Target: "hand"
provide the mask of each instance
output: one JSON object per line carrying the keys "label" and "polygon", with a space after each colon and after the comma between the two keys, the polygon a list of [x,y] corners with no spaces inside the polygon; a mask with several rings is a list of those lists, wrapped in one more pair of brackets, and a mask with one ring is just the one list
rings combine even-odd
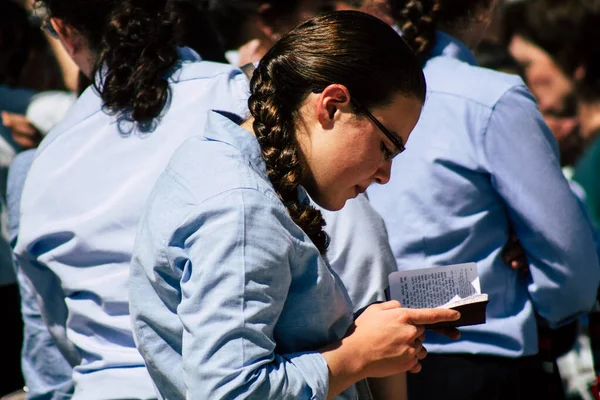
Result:
{"label": "hand", "polygon": [[427,351],[423,346],[425,325],[448,321],[455,321],[461,316],[457,311],[446,309],[413,309],[401,308],[400,303],[396,301],[390,301],[385,303],[376,304],[366,309],[357,320],[346,338],[348,343],[353,346],[355,357],[363,361],[363,372],[365,377],[384,377],[408,371],[415,373],[421,371],[421,365],[419,361],[426,357]]}
{"label": "hand", "polygon": [[504,262],[510,267],[515,270],[521,271],[523,273],[527,273],[529,269],[525,251],[517,237],[514,233],[509,236],[509,239],[505,245],[502,251],[501,255]]}
{"label": "hand", "polygon": [[459,339],[461,335],[459,330],[456,328],[447,327],[449,328],[438,328],[432,329],[430,330],[438,334],[446,336],[451,339],[455,340]]}
{"label": "hand", "polygon": [[36,148],[42,140],[42,136],[39,131],[35,128],[25,116],[4,111],[1,116],[3,125],[11,130],[14,141],[23,149],[29,149]]}

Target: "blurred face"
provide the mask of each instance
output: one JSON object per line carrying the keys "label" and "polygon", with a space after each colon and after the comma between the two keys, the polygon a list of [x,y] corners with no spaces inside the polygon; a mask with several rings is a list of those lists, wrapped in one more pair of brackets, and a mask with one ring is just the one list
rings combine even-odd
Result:
{"label": "blurred face", "polygon": [[358,2],[339,0],[335,0],[335,10],[355,10],[364,12],[374,16],[382,20],[392,26],[395,20],[392,17],[391,9],[387,0],[363,0],[361,5],[357,6]]}
{"label": "blurred face", "polygon": [[561,156],[561,162],[565,165],[573,164],[580,155],[582,143],[580,135],[580,121],[576,114],[576,103],[574,89],[574,83],[553,60],[551,56],[542,49],[519,35],[515,35],[509,45],[509,51],[523,69],[527,83],[532,93],[536,97],[540,111],[545,121],[557,140]]}
{"label": "blurred face", "polygon": [[291,30],[301,23],[307,20],[324,13],[332,11],[335,9],[333,0],[301,0],[293,14],[281,21],[281,26],[280,33],[284,33]]}
{"label": "blurred face", "polygon": [[[328,210],[340,210],[347,200],[355,197],[366,190],[373,182],[384,184],[390,180],[391,166],[390,153],[395,152],[397,148],[375,123],[366,116],[354,114],[350,106],[341,105],[338,109],[328,109],[328,115],[333,122],[327,126],[322,124],[309,133],[310,138],[301,145],[308,169],[303,185],[316,203]],[[389,131],[405,143],[416,124],[420,115],[422,104],[418,99],[397,94],[389,105],[369,110],[374,117]]]}
{"label": "blurred face", "polygon": [[519,35],[515,35],[509,45],[509,50],[511,54],[523,69],[528,86],[537,100],[542,114],[555,117],[563,117],[569,110],[569,97],[573,95],[574,89],[573,80],[568,77],[554,61],[551,56],[542,49]]}

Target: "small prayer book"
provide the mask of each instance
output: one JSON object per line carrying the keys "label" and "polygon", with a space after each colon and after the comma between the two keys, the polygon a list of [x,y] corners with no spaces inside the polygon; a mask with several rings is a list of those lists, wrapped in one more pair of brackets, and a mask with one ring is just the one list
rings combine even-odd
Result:
{"label": "small prayer book", "polygon": [[390,299],[399,301],[403,307],[412,308],[448,308],[457,310],[462,314],[458,321],[439,323],[425,326],[429,328],[454,327],[482,324],[486,322],[486,308],[488,301],[488,295],[481,292],[476,262],[438,267],[409,270],[394,272],[389,275],[389,289]]}

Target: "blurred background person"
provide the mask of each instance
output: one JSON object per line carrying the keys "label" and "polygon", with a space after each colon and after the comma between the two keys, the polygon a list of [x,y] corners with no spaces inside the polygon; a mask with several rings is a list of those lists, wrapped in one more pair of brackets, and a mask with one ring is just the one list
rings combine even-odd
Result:
{"label": "blurred background person", "polygon": [[[415,131],[408,142],[406,156],[394,163],[392,173],[412,170],[413,174],[383,187],[371,186],[368,191],[371,202],[384,217],[390,236],[390,242],[400,270],[473,261],[478,263],[482,290],[490,294],[486,325],[461,328],[462,338],[454,344],[435,334],[428,337],[429,354],[421,374],[409,376],[409,398],[501,399],[511,397],[534,398],[561,398],[561,382],[556,370],[551,381],[545,376],[543,362],[538,355],[536,311],[555,325],[563,324],[588,311],[594,303],[600,273],[590,228],[560,169],[555,140],[540,115],[534,100],[519,78],[478,67],[470,48],[480,41],[493,14],[494,1],[481,0],[441,1],[390,1],[391,12],[402,35],[422,59],[429,89],[424,111]],[[513,231],[521,241],[530,263],[527,275],[506,266],[502,258],[503,249]],[[568,305],[559,299],[570,298]]]}
{"label": "blurred background person", "polygon": [[214,25],[222,46],[226,51],[225,55],[229,63],[235,66],[241,66],[251,63],[257,63],[280,37],[300,23],[319,14],[333,10],[333,1],[327,0],[209,0],[209,8],[211,21]]}
{"label": "blurred background person", "polygon": [[[6,199],[6,191],[8,168],[14,157],[23,147],[19,137],[13,136],[13,116],[21,116],[25,113],[36,93],[49,90],[65,90],[66,88],[60,68],[48,43],[35,19],[31,19],[27,11],[17,1],[5,0],[0,3],[0,112],[2,119],[0,126],[0,296],[3,305],[4,335],[3,355],[2,360],[4,366],[3,375],[0,381],[0,395],[21,388],[23,384],[20,357],[23,325],[21,318],[18,288],[12,262],[12,256],[8,242]],[[27,121],[19,120],[19,129],[35,136],[35,132]]]}
{"label": "blurred background person", "polygon": [[[600,173],[600,146],[597,138],[600,125],[600,114],[596,105],[600,96],[600,88],[597,83],[600,48],[600,0],[531,0],[509,5],[505,8],[503,40],[512,54],[525,70],[525,77],[539,103],[545,119],[555,134],[561,149],[561,160],[565,174],[570,181],[573,190],[584,203],[596,229],[598,225],[600,205],[600,185],[597,178]],[[600,317],[596,310],[582,321],[584,330],[578,337],[575,348],[558,362],[569,393],[585,399],[592,397],[587,388],[600,374]],[[594,355],[595,373],[592,369],[592,359],[589,353],[589,342],[590,338]],[[592,390],[598,397],[598,386]]]}
{"label": "blurred background person", "polygon": [[[94,87],[85,90],[62,123],[48,134],[31,165],[23,191],[20,225],[15,249],[21,269],[31,283],[40,304],[40,310],[55,344],[73,368],[69,376],[74,398],[90,399],[155,398],[154,389],[131,335],[126,286],[130,256],[137,220],[150,189],[175,148],[186,138],[202,128],[206,110],[213,108],[241,113],[245,108],[246,78],[230,67],[199,61],[198,55],[189,48],[183,48],[180,29],[184,29],[176,5],[168,1],[98,1],[90,3],[47,0],[38,3],[46,12],[44,26],[58,36],[69,54],[87,77],[96,79]],[[61,245],[66,230],[72,233],[66,247]],[[102,72],[97,72],[100,65],[107,66]]]}

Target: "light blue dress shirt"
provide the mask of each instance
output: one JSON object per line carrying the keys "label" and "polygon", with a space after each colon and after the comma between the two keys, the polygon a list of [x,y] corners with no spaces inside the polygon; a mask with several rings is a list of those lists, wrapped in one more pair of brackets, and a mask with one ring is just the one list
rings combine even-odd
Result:
{"label": "light blue dress shirt", "polygon": [[358,311],[375,302],[386,300],[386,290],[389,285],[389,274],[397,270],[396,262],[388,241],[388,236],[385,224],[381,216],[374,210],[365,193],[347,201],[342,210],[333,212],[319,208],[323,214],[326,224],[325,229],[330,237],[330,243],[327,253],[328,262],[343,282],[347,289],[354,306],[354,310]]}
{"label": "light blue dress shirt", "polygon": [[[15,270],[19,286],[23,324],[23,341],[21,363],[23,376],[28,389],[26,397],[29,400],[63,400],[70,399],[73,392],[72,367],[58,349],[44,322],[36,299],[34,290],[24,273],[15,261]],[[10,244],[13,248],[18,237],[19,225],[20,203],[23,188],[27,174],[37,150],[33,149],[18,153],[11,165],[8,176],[7,194],[8,228]]]}
{"label": "light blue dress shirt", "polygon": [[[294,223],[269,182],[260,148],[255,137],[228,118],[213,112],[209,117],[204,137],[191,138],[177,151],[154,189],[141,222],[131,267],[130,290],[131,311],[136,341],[163,399],[326,399],[328,390],[328,368],[325,360],[317,350],[343,337],[352,322],[352,307],[345,288],[305,233]],[[352,387],[340,395],[340,399],[356,398]]]}
{"label": "light blue dress shirt", "polygon": [[[13,139],[11,130],[3,125],[0,118],[0,286],[15,284],[16,279],[12,265],[12,252],[8,242],[7,217],[7,211],[6,196],[8,169],[15,155],[21,149]],[[25,114],[28,105],[35,91],[27,89],[8,87],[4,85],[0,85],[0,113],[4,111],[20,114]]]}
{"label": "light blue dress shirt", "polygon": [[[600,277],[600,270],[589,224],[560,169],[556,142],[543,120],[532,97],[520,78],[477,67],[473,56],[463,43],[441,32],[437,35],[437,44],[424,68],[428,86],[427,100],[421,117],[407,144],[407,151],[394,161],[391,181],[387,186],[370,186],[368,193],[373,206],[384,217],[399,269],[413,269],[477,261],[482,291],[489,295],[486,324],[462,328],[461,340],[455,341],[431,333],[426,346],[431,353],[468,353],[515,357],[535,354],[538,350],[535,312],[556,326],[590,310],[594,303]],[[507,241],[512,226],[526,252],[530,265],[530,273],[526,278],[503,263],[500,252]]]}
{"label": "light blue dress shirt", "polygon": [[141,356],[135,347],[130,321],[127,282],[136,229],[145,203],[157,179],[175,150],[188,138],[203,131],[207,110],[215,108],[240,114],[246,112],[247,78],[239,71],[228,66],[198,61],[197,55],[183,48],[180,52],[181,64],[170,76],[170,104],[154,131],[144,132],[133,130],[131,123],[103,113],[101,99],[90,87],[77,101],[64,121],[57,126],[41,144],[26,181],[21,204],[21,226],[15,251],[19,264],[37,293],[42,314],[56,344],[74,368],[75,399],[93,399],[156,398],[156,393]]}

